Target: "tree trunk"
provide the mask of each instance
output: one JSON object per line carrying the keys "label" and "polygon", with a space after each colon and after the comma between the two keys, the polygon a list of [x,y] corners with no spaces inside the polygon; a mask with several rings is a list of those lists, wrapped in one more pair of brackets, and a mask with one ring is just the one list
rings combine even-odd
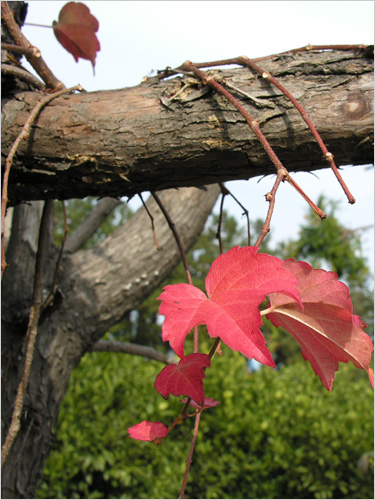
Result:
{"label": "tree trunk", "polygon": [[[81,198],[90,195],[104,197],[130,196],[143,191],[153,191],[184,186],[196,186],[275,173],[274,167],[245,120],[224,97],[210,91],[204,93],[191,83],[172,101],[173,96],[187,80],[177,78],[157,83],[153,80],[132,88],[79,94],[57,98],[42,111],[28,141],[21,144],[10,176],[9,197],[12,205],[25,200]],[[334,51],[289,54],[260,62],[265,70],[272,72],[306,109],[339,165],[369,163],[373,161],[373,63],[366,51]],[[255,102],[232,91],[260,124],[262,130],[288,171],[309,171],[327,166],[322,153],[302,118],[280,91],[246,68],[227,71],[214,71],[217,75],[256,98]],[[32,108],[41,98],[40,94],[23,92],[4,106],[2,133],[3,153],[7,152]]]}
{"label": "tree trunk", "polygon": [[[60,405],[65,394],[71,373],[82,357],[125,313],[141,304],[148,295],[163,282],[180,260],[176,244],[164,217],[154,201],[149,201],[148,207],[153,216],[161,251],[157,251],[153,238],[150,219],[143,208],[115,232],[93,248],[65,256],[57,294],[51,307],[41,316],[28,389],[26,395],[20,430],[2,470],[2,498],[34,498],[35,489],[51,446]],[[33,268],[32,258],[35,254],[35,250],[22,232],[13,231],[9,245],[8,263],[3,280],[2,307],[3,371],[2,409],[3,439],[9,426],[16,391],[20,378],[25,344],[24,340],[30,303]],[[188,250],[197,239],[220,191],[217,185],[204,190],[190,188],[163,192],[161,197],[181,236],[184,247]],[[56,255],[56,250],[50,256],[46,266],[45,293],[50,289]],[[21,293],[23,283],[17,283],[21,276],[28,288]],[[25,226],[26,221],[24,216],[20,225]],[[39,219],[34,212],[34,220]]]}

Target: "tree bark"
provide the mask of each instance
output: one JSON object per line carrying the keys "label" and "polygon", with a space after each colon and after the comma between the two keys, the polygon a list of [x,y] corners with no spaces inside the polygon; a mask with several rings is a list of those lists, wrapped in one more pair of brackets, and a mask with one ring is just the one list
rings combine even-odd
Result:
{"label": "tree bark", "polygon": [[[156,288],[163,282],[180,260],[176,244],[164,217],[154,201],[150,200],[147,204],[153,216],[161,251],[157,251],[153,238],[149,216],[143,208],[111,235],[91,249],[64,256],[62,273],[54,303],[42,315],[38,329],[38,334],[25,402],[21,428],[2,470],[2,498],[34,498],[36,486],[41,474],[52,443],[60,405],[65,394],[71,373],[82,357],[104,334],[130,310],[135,308]],[[4,272],[3,285],[7,293],[2,295],[2,353],[3,359],[2,422],[3,440],[9,425],[15,394],[21,373],[28,308],[30,301],[33,266],[30,260],[25,270],[23,253],[32,255],[29,242],[17,231],[12,234],[9,246],[8,266]],[[184,247],[188,249],[195,243],[221,189],[216,185],[203,190],[191,188],[163,192],[161,197],[181,236]],[[56,255],[54,251],[46,263],[46,293],[50,290]],[[27,293],[21,294],[15,279],[24,271],[24,279],[28,286]],[[22,227],[26,224],[23,218]]]}
{"label": "tree bark", "polygon": [[[187,81],[185,77],[156,83],[152,80],[132,88],[118,90],[77,94],[56,99],[42,111],[27,142],[21,145],[11,172],[9,194],[11,205],[25,200],[81,198],[90,195],[104,197],[132,196],[143,191],[153,191],[184,186],[196,186],[275,173],[273,165],[243,118],[225,98],[212,92],[203,93],[194,85],[187,86],[173,101],[172,97]],[[261,66],[272,73],[303,105],[334,156],[337,165],[371,163],[373,159],[373,62],[367,51],[332,51],[288,54],[261,62]],[[280,92],[247,69],[215,71],[216,75],[255,97],[257,103],[232,91],[259,122],[266,137],[289,171],[309,171],[327,167],[321,151],[300,115]],[[4,105],[2,133],[3,152],[7,153],[31,109],[41,97],[39,93],[22,92]],[[269,107],[259,108],[259,102]]]}

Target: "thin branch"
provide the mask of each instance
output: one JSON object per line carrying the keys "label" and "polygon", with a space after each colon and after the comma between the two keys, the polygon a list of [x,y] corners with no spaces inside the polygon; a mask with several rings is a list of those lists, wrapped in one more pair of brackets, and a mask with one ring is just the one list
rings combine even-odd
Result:
{"label": "thin branch", "polygon": [[194,450],[196,441],[198,434],[200,421],[201,411],[199,411],[195,417],[195,421],[194,432],[192,441],[188,456],[186,460],[186,467],[182,485],[181,490],[179,497],[181,499],[185,498],[185,491],[189,472],[191,463],[192,463],[192,457]]}
{"label": "thin branch", "polygon": [[265,200],[269,202],[269,206],[265,222],[262,228],[259,236],[255,244],[255,246],[259,247],[261,243],[270,230],[270,223],[274,209],[276,192],[280,184],[286,177],[280,170],[277,174],[277,178],[271,191],[271,192],[267,193]]}
{"label": "thin branch", "polygon": [[178,247],[180,252],[181,257],[187,276],[189,284],[193,285],[192,277],[190,272],[185,250],[184,249],[181,239],[177,230],[168,212],[160,199],[156,193],[152,192],[151,194],[156,202],[167,221],[168,224],[173,234]]}
{"label": "thin branch", "polygon": [[161,249],[157,237],[154,222],[154,218],[148,208],[144,201],[141,193],[138,194],[138,195],[142,203],[142,204],[146,211],[151,221],[153,236],[156,248],[159,252]]}
{"label": "thin branch", "polygon": [[1,64],[1,74],[10,74],[25,81],[26,81],[32,85],[37,89],[41,90],[45,88],[45,85],[33,75],[24,69],[8,64]]}
{"label": "thin branch", "polygon": [[1,18],[6,26],[7,30],[17,45],[23,48],[33,50],[33,54],[25,53],[25,57],[48,87],[55,91],[65,88],[64,84],[59,80],[55,76],[49,68],[40,54],[40,51],[37,49],[29,42],[20,29],[14,18],[13,13],[9,7],[8,2],[4,1],[1,1]]}
{"label": "thin branch", "polygon": [[44,98],[34,107],[24,125],[21,132],[16,139],[13,144],[6,159],[3,180],[1,207],[1,251],[2,255],[1,268],[1,278],[2,278],[6,265],[4,253],[4,223],[7,204],[9,200],[7,195],[8,191],[8,183],[10,170],[15,155],[19,145],[23,139],[27,139],[29,136],[31,128],[41,110],[50,102],[54,99],[64,94],[66,94],[76,90],[83,91],[82,86],[78,85],[68,89],[65,88],[58,92],[49,95]]}
{"label": "thin branch", "polygon": [[34,56],[37,57],[41,57],[41,54],[38,48],[34,47],[28,47],[12,44],[1,42],[1,49],[16,53],[20,53],[24,55],[28,55],[30,57]]}
{"label": "thin branch", "polygon": [[27,389],[29,377],[37,334],[37,326],[39,321],[41,306],[43,278],[43,271],[48,244],[49,222],[53,214],[54,201],[48,199],[45,203],[41,220],[35,269],[32,306],[31,306],[28,327],[26,335],[26,349],[24,365],[22,376],[19,384],[15,400],[11,423],[1,452],[1,465],[2,467],[16,438],[21,426],[20,422],[25,394]]}
{"label": "thin branch", "polygon": [[170,364],[170,357],[166,354],[155,349],[147,346],[125,342],[115,341],[108,341],[100,340],[93,344],[89,350],[91,351],[106,352],[113,352],[136,355],[159,361],[166,364]]}
{"label": "thin branch", "polygon": [[243,216],[244,214],[247,220],[247,234],[248,244],[250,247],[251,243],[251,237],[250,224],[249,213],[248,211],[241,203],[231,192],[224,184],[220,183],[220,187],[222,188],[224,187],[225,188],[227,192],[240,207],[243,211]]}
{"label": "thin branch", "polygon": [[223,209],[225,197],[228,193],[228,191],[225,187],[224,185],[220,185],[221,189],[222,193],[221,191],[222,196],[220,206],[219,219],[218,228],[216,236],[219,242],[220,255],[221,254],[223,253],[223,248],[221,235],[221,231],[223,215]]}

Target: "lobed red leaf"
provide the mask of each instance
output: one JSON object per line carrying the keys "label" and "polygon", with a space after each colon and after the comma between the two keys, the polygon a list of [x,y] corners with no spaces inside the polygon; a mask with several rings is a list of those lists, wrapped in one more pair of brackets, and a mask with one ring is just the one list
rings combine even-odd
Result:
{"label": "lobed red leaf", "polygon": [[144,441],[154,441],[160,438],[164,438],[168,433],[168,429],[164,424],[159,422],[154,422],[144,421],[127,429],[129,436],[133,439]]}
{"label": "lobed red leaf", "polygon": [[158,299],[162,301],[158,312],[166,317],[162,327],[162,339],[168,341],[176,354],[182,358],[184,354],[184,343],[186,335],[197,325],[206,324],[210,337],[219,337],[232,349],[269,366],[275,366],[271,355],[265,344],[265,340],[259,328],[262,323],[259,307],[268,293],[281,292],[299,302],[299,293],[296,287],[298,281],[291,271],[282,267],[283,261],[270,255],[258,253],[258,247],[235,247],[217,258],[212,265],[206,279],[206,288],[208,296],[194,286],[186,284],[167,285]]}
{"label": "lobed red leaf", "polygon": [[335,373],[339,368],[339,362],[345,362],[352,361],[356,367],[364,369],[368,372],[371,383],[374,387],[373,372],[370,366],[372,354],[374,348],[370,338],[363,330],[367,326],[358,316],[353,315],[352,304],[348,287],[338,280],[337,274],[319,269],[313,269],[309,264],[288,259],[284,262],[283,267],[293,273],[298,280],[298,290],[300,294],[303,307],[293,300],[281,293],[271,293],[269,297],[272,310],[267,316],[276,327],[283,327],[299,342],[304,359],[309,361],[316,375],[320,377],[322,384],[330,391],[332,387]]}
{"label": "lobed red leaf", "polygon": [[205,399],[204,394],[203,379],[205,376],[205,368],[210,367],[210,360],[207,354],[195,353],[182,358],[178,365],[171,364],[163,368],[156,378],[154,387],[164,398],[168,399],[169,395],[179,396],[184,395],[190,397],[202,405]]}
{"label": "lobed red leaf", "polygon": [[96,54],[100,49],[100,44],[95,34],[99,28],[99,23],[95,17],[91,14],[89,9],[85,4],[78,2],[69,2],[60,10],[58,22],[54,21],[53,26],[54,33],[57,39],[64,48],[72,54],[77,63],[79,58],[90,60],[94,70],[95,66]]}

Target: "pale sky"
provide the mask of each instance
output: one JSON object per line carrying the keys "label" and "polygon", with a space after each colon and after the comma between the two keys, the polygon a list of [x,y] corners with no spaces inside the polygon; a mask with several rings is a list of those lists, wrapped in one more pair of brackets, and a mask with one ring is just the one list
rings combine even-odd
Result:
{"label": "pale sky", "polygon": [[[150,71],[178,66],[187,59],[198,62],[245,55],[251,58],[263,56],[311,44],[374,44],[374,1],[87,1],[84,2],[99,21],[100,27],[97,35],[101,45],[96,61],[96,75],[93,76],[91,63],[80,59],[78,65],[57,41],[52,31],[45,28],[25,26],[23,32],[30,42],[40,49],[44,58],[54,74],[68,87],[79,83],[88,91],[122,88],[137,85]],[[330,169],[315,172],[319,179],[308,173],[293,174],[294,178],[315,202],[321,193],[332,199],[341,201],[340,218],[350,229],[374,224],[374,169],[346,167],[342,171],[343,178],[357,200],[356,205],[350,205]],[[277,193],[275,211],[271,226],[272,243],[295,236],[308,207],[291,186],[284,184]],[[270,176],[258,183],[257,179],[229,182],[227,186],[249,211],[252,219],[265,217],[268,206],[264,200],[264,194],[272,188],[274,177]],[[67,2],[53,1],[29,1],[27,22],[51,25]],[[374,231],[370,230],[363,233],[364,250],[373,269]],[[227,199],[225,207],[240,219],[242,211]]]}

